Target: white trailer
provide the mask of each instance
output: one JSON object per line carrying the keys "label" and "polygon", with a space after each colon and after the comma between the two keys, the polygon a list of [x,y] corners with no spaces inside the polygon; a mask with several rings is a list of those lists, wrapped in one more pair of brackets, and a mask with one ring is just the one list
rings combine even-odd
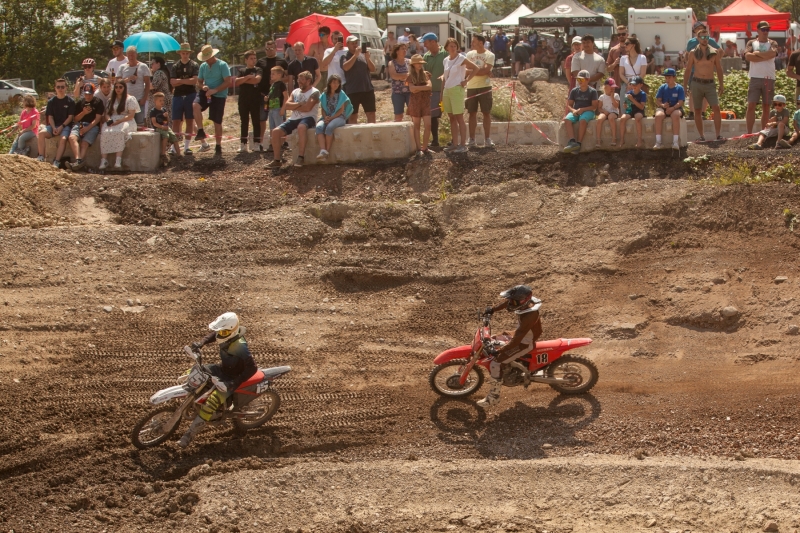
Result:
{"label": "white trailer", "polygon": [[655,44],[655,36],[660,35],[661,43],[665,45],[667,55],[674,55],[685,50],[688,42],[693,36],[692,27],[696,18],[691,8],[672,9],[667,7],[659,9],[646,9],[628,8],[628,34],[635,34],[640,43],[642,50]]}
{"label": "white trailer", "polygon": [[442,47],[448,38],[455,38],[460,47],[469,50],[470,46],[468,30],[472,25],[468,19],[458,14],[446,11],[437,11],[433,12],[421,12],[387,13],[387,30],[394,32],[395,37],[402,36],[405,28],[409,28],[411,32],[420,38],[426,33],[433,31],[437,36]]}

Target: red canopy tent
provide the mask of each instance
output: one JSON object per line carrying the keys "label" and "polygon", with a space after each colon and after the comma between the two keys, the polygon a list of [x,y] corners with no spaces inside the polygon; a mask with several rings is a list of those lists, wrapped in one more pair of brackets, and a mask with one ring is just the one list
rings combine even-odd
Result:
{"label": "red canopy tent", "polygon": [[756,25],[761,21],[767,21],[773,31],[785,31],[789,29],[791,14],[779,12],[760,0],[736,0],[719,13],[708,15],[707,21],[709,26],[709,31],[713,33],[722,32],[745,32],[749,35],[756,33]]}

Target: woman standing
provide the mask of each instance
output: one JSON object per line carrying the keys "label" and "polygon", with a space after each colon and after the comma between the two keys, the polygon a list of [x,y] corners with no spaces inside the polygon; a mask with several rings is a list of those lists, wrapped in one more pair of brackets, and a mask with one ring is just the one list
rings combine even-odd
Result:
{"label": "woman standing", "polygon": [[621,57],[616,60],[614,66],[620,66],[620,76],[622,80],[620,95],[626,94],[627,90],[627,86],[633,78],[638,77],[644,78],[647,72],[647,57],[641,53],[640,43],[637,39],[628,37],[624,42],[624,44],[627,55]]}
{"label": "woman standing", "polygon": [[117,155],[113,170],[122,170],[122,156],[126,143],[131,137],[131,133],[135,132],[137,127],[134,117],[141,110],[136,97],[127,95],[127,84],[120,80],[116,82],[106,110],[107,121],[103,127],[100,139],[102,159],[99,167],[101,170],[108,167],[108,156],[113,153]]}
{"label": "woman standing", "polygon": [[171,75],[163,57],[157,56],[152,59],[150,67],[152,72],[151,87],[150,93],[148,97],[147,109],[151,111],[154,107],[153,95],[161,91],[165,96],[165,106],[168,118],[172,116],[172,99],[171,92],[172,88],[169,82]]}
{"label": "woman standing", "polygon": [[474,73],[478,70],[477,66],[466,58],[460,51],[458,43],[454,38],[448,38],[445,45],[445,51],[449,54],[443,61],[444,72],[441,78],[443,82],[442,100],[444,112],[448,114],[450,120],[452,143],[450,147],[445,148],[445,151],[451,151],[455,153],[463,153],[468,151],[466,144],[467,131],[464,119],[465,86]]}
{"label": "woman standing", "polygon": [[410,93],[406,81],[408,77],[410,61],[406,56],[407,45],[403,43],[398,43],[393,48],[388,69],[392,87],[392,92],[391,96],[394,112],[394,122],[401,122],[403,119],[404,111],[409,103]]}
{"label": "woman standing", "polygon": [[318,160],[324,160],[328,157],[334,138],[334,131],[338,128],[345,125],[353,111],[353,107],[348,97],[341,89],[341,79],[338,75],[334,74],[328,78],[325,91],[320,98],[321,117],[316,126],[316,135],[320,151],[317,157]]}
{"label": "woman standing", "polygon": [[[430,80],[430,74],[424,70],[425,60],[418,53],[411,58],[410,65],[411,70],[406,82],[410,91],[410,100],[408,108],[408,112],[412,119],[416,152],[420,155],[429,155],[428,143],[431,132],[431,106],[430,102],[432,89],[432,84]],[[421,121],[424,125],[423,141],[420,145],[420,125]]]}

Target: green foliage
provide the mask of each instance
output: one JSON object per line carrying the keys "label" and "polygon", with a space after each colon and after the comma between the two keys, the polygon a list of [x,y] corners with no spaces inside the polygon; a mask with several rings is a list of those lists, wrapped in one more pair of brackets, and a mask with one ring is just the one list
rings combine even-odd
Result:
{"label": "green foliage", "polygon": [[510,95],[501,94],[499,91],[494,99],[491,111],[491,115],[495,120],[503,122],[509,121],[513,110],[511,109],[510,102]]}
{"label": "green foliage", "polygon": [[704,156],[692,157],[687,157],[682,161],[689,166],[694,172],[704,167],[710,163],[709,155],[702,155]]}
{"label": "green foliage", "polygon": [[[0,154],[7,154],[12,146],[13,142],[17,135],[16,131],[9,131],[0,135]],[[8,128],[17,122],[18,117],[13,115],[2,115],[0,118],[0,131]]]}
{"label": "green foliage", "polygon": [[791,163],[776,166],[766,170],[756,171],[754,166],[744,161],[738,160],[728,164],[716,164],[714,176],[710,181],[719,185],[730,185],[743,184],[748,185],[775,182],[791,183],[800,185],[800,169]]}

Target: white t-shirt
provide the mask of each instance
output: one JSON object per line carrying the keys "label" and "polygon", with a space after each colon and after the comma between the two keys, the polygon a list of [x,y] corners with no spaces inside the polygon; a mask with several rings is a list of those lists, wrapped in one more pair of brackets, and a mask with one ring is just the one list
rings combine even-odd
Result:
{"label": "white t-shirt", "polygon": [[[102,93],[101,89],[97,89],[94,94],[94,98],[96,98],[103,102],[104,108],[107,108],[108,102],[109,99],[112,93],[111,93],[107,96]],[[112,86],[112,90],[113,92],[113,88]]]}
{"label": "white t-shirt", "polygon": [[301,112],[297,110],[293,110],[290,119],[293,120],[297,120],[308,117],[316,118],[319,111],[319,104],[320,94],[319,90],[313,87],[305,92],[303,92],[299,87],[292,92],[292,98],[295,103],[304,103],[310,100],[316,93],[316,103],[312,109],[306,112]]}
{"label": "white t-shirt", "polygon": [[[752,78],[775,79],[776,75],[775,63],[774,59],[757,62],[750,62],[749,73],[749,77]],[[756,39],[750,43],[752,47],[752,52],[767,52],[771,50],[772,44],[771,40],[762,43]]]}
{"label": "white t-shirt", "polygon": [[641,67],[647,65],[647,59],[645,55],[641,54],[636,59],[635,64],[631,65],[630,56],[621,56],[619,66],[622,77],[628,81],[635,76],[639,76],[641,71]]}
{"label": "white t-shirt", "polygon": [[404,35],[401,36],[397,38],[397,43],[400,44],[408,44],[409,42],[409,37]]}
{"label": "white t-shirt", "polygon": [[119,76],[119,70],[123,65],[127,65],[128,61],[127,57],[122,57],[124,58],[120,60],[113,58],[109,61],[105,70],[110,77],[112,69],[114,70],[116,76]]}
{"label": "white t-shirt", "polygon": [[[495,56],[490,50],[485,50],[484,53],[480,54],[475,50],[471,50],[466,54],[466,58],[473,63],[479,68],[482,68],[487,65],[495,66]],[[466,89],[475,89],[493,86],[488,75],[484,76],[473,76],[467,84]]]}
{"label": "white t-shirt", "polygon": [[[600,55],[596,53],[588,53],[581,51],[580,53],[573,55],[571,66],[571,71],[575,72],[576,71],[587,70],[590,76],[590,77],[598,73],[606,73],[606,66],[605,59]],[[596,85],[596,81],[591,84]]]}
{"label": "white t-shirt", "polygon": [[466,67],[462,64],[466,58],[464,54],[459,53],[454,59],[450,59],[449,55],[443,59],[444,73],[444,89],[448,89],[459,85],[464,81],[466,74]]}
{"label": "white t-shirt", "polygon": [[[335,55],[328,66],[327,73],[329,77],[335,74],[341,78],[341,84],[345,85],[345,75],[340,63],[340,58],[348,53],[348,48],[341,48]],[[325,50],[322,58],[327,58],[330,54],[334,53],[335,48],[332,47]]]}
{"label": "white t-shirt", "polygon": [[601,107],[601,111],[606,114],[613,113],[619,114],[620,112],[619,106],[616,108],[613,107],[613,102],[620,103],[620,96],[615,93],[611,95],[607,95],[604,93],[598,97],[599,99]]}
{"label": "white t-shirt", "polygon": [[135,67],[133,67],[128,64],[124,65],[120,72],[116,73],[118,77],[128,78],[136,75],[135,83],[131,81],[127,82],[127,86],[128,94],[135,97],[138,100],[142,100],[145,96],[145,92],[144,77],[148,77],[151,76],[151,72],[148,66],[139,61]]}

